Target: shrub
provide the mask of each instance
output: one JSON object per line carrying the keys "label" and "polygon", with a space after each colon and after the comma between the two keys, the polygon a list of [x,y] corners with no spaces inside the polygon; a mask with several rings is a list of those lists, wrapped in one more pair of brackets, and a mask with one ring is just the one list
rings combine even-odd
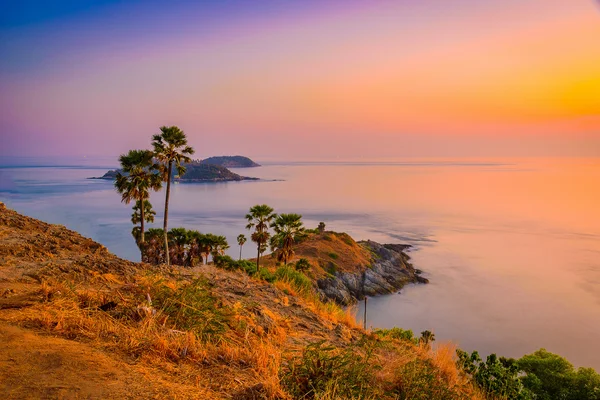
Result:
{"label": "shrub", "polygon": [[328,256],[333,259],[336,260],[340,257],[339,256],[338,254],[334,252],[330,252],[329,254],[328,252]]}
{"label": "shrub", "polygon": [[581,368],[577,370],[565,359],[544,349],[540,349],[532,354],[524,356],[515,362],[519,370],[526,374],[521,379],[525,387],[533,393],[536,399],[544,400],[555,399],[575,400],[581,399],[600,400],[600,374],[589,368]]}
{"label": "shrub", "polygon": [[371,348],[361,349],[350,347],[343,349],[339,349],[332,346],[328,346],[322,341],[306,346],[300,355],[291,359],[286,367],[281,371],[280,376],[282,384],[293,398],[304,399],[315,399],[331,393],[343,393],[346,398],[364,399],[369,398],[377,398],[376,387],[374,383],[374,373],[378,368],[372,361],[372,352]]}
{"label": "shrub", "polygon": [[284,266],[278,268],[275,272],[275,278],[278,280],[286,281],[290,282],[297,291],[301,293],[307,293],[311,291],[313,287],[312,282],[308,277],[301,272],[294,269],[288,266]]}
{"label": "shrub", "polygon": [[514,360],[510,360],[503,358],[499,358],[494,354],[489,355],[484,363],[476,350],[472,354],[458,349],[457,351],[458,359],[457,364],[487,395],[518,400],[527,400],[532,398],[531,394],[523,385],[519,377],[519,369]]}
{"label": "shrub", "polygon": [[390,329],[376,329],[373,333],[378,336],[384,338],[396,339],[410,342],[417,345],[419,340],[414,337],[412,330],[405,330],[401,328],[395,327]]}
{"label": "shrub", "polygon": [[175,329],[192,331],[198,338],[205,340],[212,339],[223,333],[227,330],[230,313],[229,309],[218,303],[217,298],[213,296],[208,287],[207,281],[202,277],[174,291],[165,285],[154,300],[156,308],[169,317],[167,321],[172,324]]}
{"label": "shrub", "polygon": [[275,275],[267,269],[266,268],[262,268],[257,275],[257,277],[266,281],[270,283],[273,283],[277,279]]}
{"label": "shrub", "polygon": [[300,258],[295,264],[294,266],[297,271],[304,272],[310,270],[311,266],[310,262],[305,258]]}

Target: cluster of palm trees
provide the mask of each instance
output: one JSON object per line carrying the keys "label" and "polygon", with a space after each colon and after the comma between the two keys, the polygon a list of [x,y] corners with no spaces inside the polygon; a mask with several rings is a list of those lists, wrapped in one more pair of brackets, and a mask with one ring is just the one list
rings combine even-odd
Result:
{"label": "cluster of palm trees", "polygon": [[[167,232],[169,257],[172,264],[189,267],[193,267],[198,263],[202,263],[207,264],[209,256],[215,257],[224,254],[229,247],[228,243],[225,236],[210,234],[212,233],[203,234],[196,230],[188,230],[184,228],[174,228]],[[153,264],[160,264],[166,262],[166,255],[163,241],[164,235],[164,229],[152,228],[148,230],[145,245],[143,251],[143,261]]]}
{"label": "cluster of palm trees", "polygon": [[[305,235],[305,229],[301,220],[301,215],[292,213],[288,214],[276,214],[273,208],[265,204],[252,206],[246,216],[248,223],[246,228],[253,231],[251,235],[251,240],[257,244],[257,272],[260,267],[260,256],[267,250],[267,246],[270,245],[271,249],[275,254],[278,261],[283,262],[285,266],[293,258],[294,254],[293,246],[295,242]],[[274,233],[272,236],[269,229],[273,228]],[[244,242],[240,242],[238,236],[238,242],[241,246]]]}
{"label": "cluster of palm trees", "polygon": [[[139,227],[135,226],[132,232],[144,257],[146,251],[145,222],[153,222],[155,213],[149,201],[150,191],[157,191],[162,188],[162,184],[166,182],[166,191],[164,217],[162,236],[164,262],[170,265],[170,257],[168,232],[168,212],[171,180],[175,171],[182,176],[186,170],[183,164],[191,161],[190,156],[194,153],[194,149],[187,144],[187,138],[184,132],[176,126],[162,126],[159,134],[153,135],[152,140],[153,150],[131,150],[126,154],[120,156],[121,171],[116,176],[115,187],[122,197],[122,201],[128,204],[135,200],[134,211],[131,221],[135,224],[140,223]],[[154,236],[159,232],[153,231]]]}
{"label": "cluster of palm trees", "polygon": [[[161,263],[193,266],[198,258],[206,263],[210,254],[221,254],[229,247],[225,237],[177,228],[168,230],[168,216],[171,181],[175,173],[180,176],[187,172],[184,163],[192,162],[190,156],[194,154],[194,149],[188,145],[185,133],[176,126],[162,126],[159,133],[152,136],[152,150],[131,150],[118,158],[122,168],[116,175],[115,188],[121,195],[121,201],[127,204],[134,202],[131,220],[134,225],[132,233],[141,251],[142,260],[156,264]],[[246,228],[253,231],[250,238],[257,244],[257,272],[260,265],[260,258],[270,245],[280,262],[287,264],[294,255],[293,244],[305,231],[299,214],[275,214],[273,207],[263,204],[251,207],[246,217],[248,224]],[[145,224],[154,222],[155,213],[149,200],[151,191],[159,191],[166,182],[163,229],[150,228],[146,233]],[[247,239],[242,233],[237,239],[240,246],[240,260],[242,247]],[[269,231],[272,227],[274,234]]]}

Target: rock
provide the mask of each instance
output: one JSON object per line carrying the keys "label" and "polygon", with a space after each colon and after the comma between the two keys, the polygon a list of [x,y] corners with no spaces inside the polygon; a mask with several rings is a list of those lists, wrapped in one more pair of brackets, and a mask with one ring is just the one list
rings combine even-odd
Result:
{"label": "rock", "polygon": [[366,296],[373,296],[394,293],[409,283],[429,283],[428,279],[418,276],[412,265],[408,262],[409,258],[404,252],[410,245],[388,244],[383,245],[372,241],[362,242],[371,250],[374,255],[371,266],[365,267],[354,273],[336,271],[333,277],[325,278],[317,281],[318,289],[323,297],[344,305],[352,304]]}

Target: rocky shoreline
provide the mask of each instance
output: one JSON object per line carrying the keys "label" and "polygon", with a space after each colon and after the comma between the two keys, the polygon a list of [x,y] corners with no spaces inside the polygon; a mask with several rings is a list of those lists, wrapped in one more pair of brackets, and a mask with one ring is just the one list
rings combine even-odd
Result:
{"label": "rocky shoreline", "polygon": [[410,283],[429,283],[428,279],[420,276],[420,271],[414,268],[410,262],[410,258],[404,251],[410,247],[409,245],[389,244],[381,244],[371,241],[359,242],[373,253],[372,265],[353,272],[345,272],[337,271],[330,276],[317,281],[318,289],[322,296],[343,305],[349,305],[368,296],[374,296],[393,293]]}

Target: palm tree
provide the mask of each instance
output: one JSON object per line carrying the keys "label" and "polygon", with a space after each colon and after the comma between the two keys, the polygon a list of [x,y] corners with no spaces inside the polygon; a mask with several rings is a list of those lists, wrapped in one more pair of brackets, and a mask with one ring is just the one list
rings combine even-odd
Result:
{"label": "palm tree", "polygon": [[[161,178],[150,170],[153,164],[153,152],[146,150],[130,150],[127,154],[123,154],[119,158],[121,166],[121,171],[117,173],[114,185],[116,189],[121,195],[122,202],[129,204],[132,200],[136,200],[136,207],[139,202],[145,202],[150,196],[149,190],[159,190],[161,186]],[[139,207],[140,217],[139,219],[140,225],[139,243],[143,244],[145,240],[144,224],[147,220],[145,213],[146,208],[144,203],[144,207]]]}
{"label": "palm tree", "polygon": [[203,259],[205,266],[208,262],[208,256],[213,252],[214,244],[216,240],[216,236],[210,233],[202,234],[198,239],[199,244],[200,254],[203,255]]}
{"label": "palm tree", "polygon": [[435,341],[435,334],[428,330],[424,330],[426,331],[421,332],[421,336],[419,340],[419,342],[423,343],[426,347],[429,347],[429,343]]}
{"label": "palm tree", "polygon": [[156,264],[160,264],[164,259],[164,247],[161,243],[164,236],[163,230],[158,228],[150,228],[147,233],[148,240],[145,245],[143,251],[148,263]]}
{"label": "palm tree", "polygon": [[212,252],[213,262],[214,260],[216,255],[224,255],[226,250],[230,247],[225,236],[214,236],[213,234]]}
{"label": "palm tree", "polygon": [[317,229],[320,234],[324,233],[325,229],[326,226],[324,222],[320,222],[318,225]]}
{"label": "palm tree", "polygon": [[141,222],[142,218],[142,212],[144,215],[144,221],[150,223],[154,222],[154,218],[156,214],[152,207],[152,204],[147,200],[143,200],[143,206],[144,210],[141,209],[142,202],[140,200],[136,200],[136,202],[132,209],[133,211],[131,218],[131,222],[135,225]]}
{"label": "palm tree", "polygon": [[257,273],[259,270],[260,255],[266,250],[266,244],[269,240],[270,234],[268,231],[271,223],[276,216],[273,209],[264,203],[263,205],[256,205],[250,208],[249,212],[246,216],[248,223],[246,228],[250,230],[254,227],[254,231],[251,236],[251,240],[257,243]]}
{"label": "palm tree", "polygon": [[237,238],[237,241],[240,247],[240,253],[239,260],[241,261],[242,252],[242,248],[245,243],[247,240],[244,234],[239,234]]}
{"label": "palm tree", "polygon": [[304,229],[300,214],[291,214],[283,214],[277,215],[273,224],[275,234],[271,243],[272,248],[278,251],[277,257],[278,261],[283,261],[285,266],[294,254],[293,245],[296,239],[304,234]]}
{"label": "palm tree", "polygon": [[181,164],[191,161],[190,155],[194,154],[194,149],[187,145],[187,139],[185,133],[176,126],[164,126],[160,128],[161,134],[154,135],[152,139],[152,143],[154,150],[154,156],[158,163],[155,167],[159,170],[162,176],[162,180],[167,183],[166,190],[164,218],[163,231],[164,229],[164,242],[166,258],[166,265],[170,264],[167,233],[168,229],[168,211],[170,192],[170,184],[172,177],[174,165],[179,176],[183,175],[187,169]]}
{"label": "palm tree", "polygon": [[188,238],[189,246],[185,262],[185,266],[186,265],[190,267],[193,267],[196,259],[201,258],[201,239],[203,235],[198,231],[194,230],[190,230],[187,232]]}
{"label": "palm tree", "polygon": [[169,241],[170,245],[169,249],[171,253],[173,264],[178,265],[183,265],[189,242],[189,238],[187,230],[184,228],[172,228],[168,233]]}

